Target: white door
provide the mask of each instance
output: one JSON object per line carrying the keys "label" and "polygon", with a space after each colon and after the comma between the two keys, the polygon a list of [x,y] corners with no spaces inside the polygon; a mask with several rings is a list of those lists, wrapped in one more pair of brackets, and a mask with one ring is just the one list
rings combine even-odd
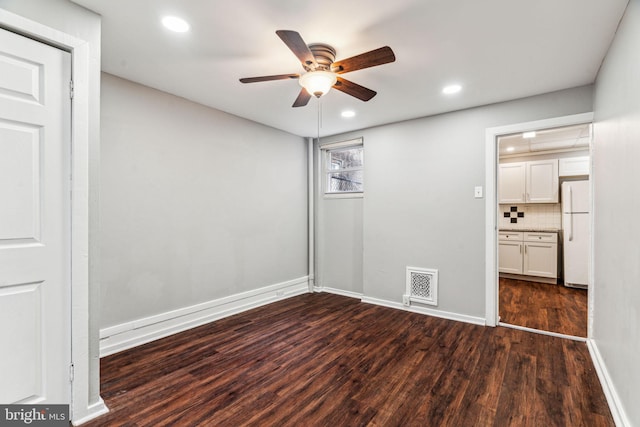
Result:
{"label": "white door", "polygon": [[71,103],[69,88],[71,64],[69,53],[4,30],[0,29],[0,344],[0,403],[41,403],[70,404],[70,382],[69,373],[71,356],[70,327],[70,156]]}

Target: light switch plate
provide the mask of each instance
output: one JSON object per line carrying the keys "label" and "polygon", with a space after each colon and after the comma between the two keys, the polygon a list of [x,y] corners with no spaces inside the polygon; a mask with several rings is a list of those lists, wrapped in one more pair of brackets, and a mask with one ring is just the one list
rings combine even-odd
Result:
{"label": "light switch plate", "polygon": [[474,194],[475,198],[482,198],[483,196],[483,187],[481,186],[476,186],[475,189]]}

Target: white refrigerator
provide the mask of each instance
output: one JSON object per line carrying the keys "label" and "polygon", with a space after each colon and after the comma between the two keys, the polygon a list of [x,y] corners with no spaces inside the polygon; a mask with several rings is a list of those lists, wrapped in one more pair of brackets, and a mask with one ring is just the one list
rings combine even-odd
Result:
{"label": "white refrigerator", "polygon": [[590,257],[590,211],[589,180],[563,182],[561,190],[562,206],[563,250],[564,278],[565,286],[585,288],[588,286],[588,277]]}

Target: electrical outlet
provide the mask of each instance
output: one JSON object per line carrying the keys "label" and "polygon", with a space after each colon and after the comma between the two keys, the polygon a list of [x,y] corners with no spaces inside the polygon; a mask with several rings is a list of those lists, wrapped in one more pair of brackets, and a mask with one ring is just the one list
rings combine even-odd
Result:
{"label": "electrical outlet", "polygon": [[408,306],[410,305],[410,297],[407,295],[403,295],[403,305]]}

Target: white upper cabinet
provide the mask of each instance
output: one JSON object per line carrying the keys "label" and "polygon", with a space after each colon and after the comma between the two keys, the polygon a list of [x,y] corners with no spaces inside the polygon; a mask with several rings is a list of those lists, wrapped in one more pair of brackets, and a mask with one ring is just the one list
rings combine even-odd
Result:
{"label": "white upper cabinet", "polygon": [[564,158],[559,160],[559,174],[561,177],[584,176],[588,176],[589,174],[590,156],[579,156],[581,157]]}
{"label": "white upper cabinet", "polygon": [[559,199],[559,190],[558,159],[556,159],[527,162],[505,163],[499,165],[499,203],[503,204],[520,203],[558,203]]}
{"label": "white upper cabinet", "polygon": [[507,163],[499,165],[499,203],[525,203],[526,185],[526,163],[522,162],[517,163]]}
{"label": "white upper cabinet", "polygon": [[559,203],[559,186],[558,163],[557,159],[550,160],[543,160],[526,163],[527,168],[526,177],[526,203]]}

